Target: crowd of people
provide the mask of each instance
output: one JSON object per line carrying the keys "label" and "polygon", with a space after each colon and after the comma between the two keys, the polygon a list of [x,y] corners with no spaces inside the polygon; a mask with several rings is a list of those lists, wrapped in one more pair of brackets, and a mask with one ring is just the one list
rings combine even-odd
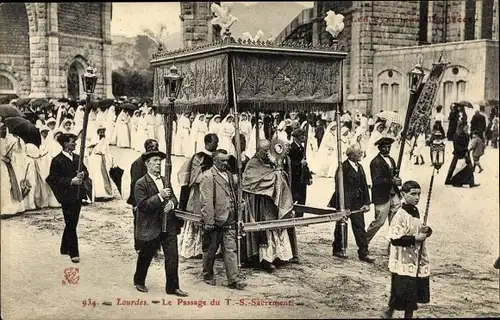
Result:
{"label": "crowd of people", "polygon": [[[165,128],[162,116],[148,102],[125,108],[116,103],[105,108],[94,107],[90,112],[83,166],[78,172],[79,145],[83,127],[84,104],[74,108],[61,101],[54,101],[47,107],[34,110],[36,117],[33,121],[42,136],[42,144],[38,147],[14,135],[0,121],[0,133],[2,193],[1,214],[10,214],[47,207],[62,207],[66,225],[59,253],[70,256],[72,262],[80,262],[76,229],[82,203],[121,198],[120,187],[110,175],[110,170],[116,165],[108,147],[129,148],[142,152],[130,169],[130,195],[127,201],[133,207],[135,249],[138,255],[134,284],[138,291],[147,293],[146,274],[152,260],[163,247],[166,270],[166,293],[184,297],[189,295],[180,289],[178,273],[179,255],[185,258],[201,258],[203,279],[209,285],[216,285],[214,262],[218,254],[222,254],[230,289],[243,289],[247,285],[239,276],[237,260],[238,248],[244,266],[257,265],[272,274],[279,263],[301,263],[295,227],[247,233],[239,248],[237,242],[238,207],[243,207],[243,222],[270,221],[293,218],[293,203],[306,204],[308,186],[313,183],[313,177],[335,178],[343,170],[345,208],[356,212],[349,217],[361,261],[371,263],[375,260],[369,253],[369,244],[387,219],[391,229],[389,268],[393,275],[389,308],[385,315],[390,318],[395,310],[405,310],[405,315],[412,316],[418,302],[429,302],[429,270],[425,240],[433,231],[419,221],[418,204],[421,186],[415,181],[402,182],[397,173],[395,160],[391,155],[392,145],[400,143],[402,124],[379,117],[372,118],[356,111],[354,115],[346,111],[340,118],[340,131],[335,120],[324,113],[308,113],[241,114],[239,135],[243,175],[240,182],[237,177],[236,132],[233,115],[178,114],[174,122],[172,155],[186,158],[180,170],[174,174],[181,188],[177,195],[162,175],[162,160],[166,158]],[[487,144],[497,149],[498,137],[498,110],[494,107],[489,116],[485,115],[483,106],[478,107],[470,122],[462,105],[453,105],[449,117],[448,129],[445,136],[443,108],[439,105],[429,126],[430,130],[414,137],[410,154],[415,157],[415,165],[425,165],[425,147],[434,139],[448,139],[453,141],[454,155],[445,183],[458,187],[464,185],[477,186],[473,175],[476,168],[483,171],[480,161]],[[341,225],[336,223],[331,254],[342,259],[348,258],[341,245]],[[202,217],[202,225],[176,218],[174,208],[194,213]],[[375,210],[375,219],[365,228],[364,212],[370,209],[372,203]],[[281,141],[285,149],[284,157],[277,157],[273,150],[273,141]],[[335,182],[335,189],[328,206],[339,208],[338,186]],[[404,253],[422,251],[422,261],[418,262]],[[238,183],[243,187],[243,202],[237,202]],[[340,168],[337,145],[339,139],[342,147]],[[410,279],[421,279],[416,284]]]}

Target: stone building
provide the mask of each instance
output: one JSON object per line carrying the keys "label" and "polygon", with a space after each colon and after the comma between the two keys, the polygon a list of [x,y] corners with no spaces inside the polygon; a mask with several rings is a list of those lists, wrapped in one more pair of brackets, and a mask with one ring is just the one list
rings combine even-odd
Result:
{"label": "stone building", "polygon": [[181,10],[180,21],[181,19],[182,45],[183,48],[187,47],[196,46],[217,41],[220,37],[220,27],[211,25],[211,21],[214,16],[211,10],[211,4],[214,3],[220,4],[220,2],[180,2]]}
{"label": "stone building", "polygon": [[111,75],[112,75],[110,26],[112,15],[112,6],[110,2],[94,3],[87,2],[73,3],[15,3],[5,2],[0,4],[0,95],[15,94],[21,97],[84,98],[81,76],[90,63],[96,70],[97,78],[96,97],[112,97]]}
{"label": "stone building", "polygon": [[395,110],[404,116],[408,99],[408,73],[422,57],[426,74],[442,53],[450,64],[445,72],[436,102],[444,106],[447,115],[451,102],[465,99],[475,103],[499,99],[498,34],[498,0],[441,0],[439,1],[316,1],[313,8],[303,10],[277,37],[277,41],[296,40],[314,44],[330,44],[333,40],[330,34],[325,31],[326,25],[324,18],[329,10],[343,14],[345,27],[338,37],[339,44],[345,45],[349,55],[344,65],[345,105],[349,111],[357,110],[374,114],[381,110]]}

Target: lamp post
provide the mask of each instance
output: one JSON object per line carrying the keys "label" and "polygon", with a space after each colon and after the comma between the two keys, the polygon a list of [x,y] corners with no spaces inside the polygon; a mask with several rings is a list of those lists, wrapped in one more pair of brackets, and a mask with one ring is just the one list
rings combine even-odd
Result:
{"label": "lamp post", "polygon": [[[166,97],[169,99],[168,110],[164,110],[163,114],[165,127],[165,132],[166,152],[165,175],[168,185],[167,187],[171,188],[171,171],[172,165],[171,158],[173,126],[174,106],[174,101],[178,98],[183,80],[183,78],[178,73],[177,66],[173,65],[169,70],[168,74],[164,76],[165,89]],[[163,217],[162,230],[164,232],[166,232],[167,223],[166,222],[167,216],[165,213]]]}
{"label": "lamp post", "polygon": [[399,153],[397,163],[396,170],[396,175],[398,178],[402,162],[403,155],[406,142],[408,129],[410,120],[417,101],[417,96],[416,94],[421,86],[425,74],[421,64],[421,59],[409,73],[409,92],[410,93],[406,115],[403,130],[401,134],[401,141]]}
{"label": "lamp post", "polygon": [[434,134],[434,137],[430,145],[430,156],[433,167],[436,169],[437,173],[444,163],[445,157],[445,144],[443,140],[444,138],[441,132],[437,130]]}
{"label": "lamp post", "polygon": [[[97,75],[93,72],[96,70],[89,65],[86,70],[85,74],[81,76],[84,90],[86,94],[86,102],[84,115],[83,122],[83,130],[81,140],[80,151],[80,155],[78,165],[78,172],[82,171],[85,152],[85,145],[87,133],[88,120],[91,107],[91,95],[94,93],[97,82]],[[77,195],[79,199],[81,190],[81,186],[79,186],[77,190]]]}

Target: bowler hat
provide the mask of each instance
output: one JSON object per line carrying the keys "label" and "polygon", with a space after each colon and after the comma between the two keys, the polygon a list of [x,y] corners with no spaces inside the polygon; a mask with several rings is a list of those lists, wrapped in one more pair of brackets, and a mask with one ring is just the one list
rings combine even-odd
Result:
{"label": "bowler hat", "polygon": [[144,162],[146,161],[150,158],[156,156],[161,157],[159,158],[164,159],[166,158],[166,154],[160,151],[146,151],[148,152],[144,152],[141,156],[141,158]]}
{"label": "bowler hat", "polygon": [[75,133],[71,132],[64,132],[59,136],[58,135],[57,140],[61,146],[64,146],[64,143],[68,142],[70,138],[72,138],[77,139],[78,137]]}
{"label": "bowler hat", "polygon": [[374,145],[378,146],[385,145],[391,145],[395,140],[393,138],[387,137],[383,137],[376,141]]}
{"label": "bowler hat", "polygon": [[300,129],[296,129],[290,134],[294,137],[299,137],[305,135],[305,130],[298,128]]}

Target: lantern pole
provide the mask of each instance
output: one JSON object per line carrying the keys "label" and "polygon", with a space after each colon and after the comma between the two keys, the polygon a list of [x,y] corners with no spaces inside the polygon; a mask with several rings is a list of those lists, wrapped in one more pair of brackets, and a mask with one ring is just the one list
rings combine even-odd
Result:
{"label": "lantern pole", "polygon": [[[241,240],[243,236],[243,210],[242,205],[243,201],[242,180],[242,172],[241,149],[239,120],[240,115],[238,111],[237,99],[236,92],[235,83],[234,62],[235,64],[234,58],[230,62],[230,75],[232,88],[233,102],[236,136],[235,134],[236,149],[237,171],[238,182],[237,199],[237,257],[238,267],[241,268]],[[258,131],[258,123],[256,127]]]}
{"label": "lantern pole", "polygon": [[[341,111],[343,111],[343,60],[340,63],[340,102],[337,104],[336,113],[337,134],[338,166],[337,173],[338,171],[337,180],[338,190],[339,208],[338,208],[342,213],[345,209],[344,192],[344,185],[342,165],[342,152],[341,129],[341,123],[340,119],[341,115]],[[347,250],[347,217],[345,216],[340,220],[341,236],[341,251],[344,256]]]}
{"label": "lantern pole", "polygon": [[[165,176],[167,183],[166,187],[171,188],[172,184],[171,183],[172,163],[171,158],[173,126],[174,104],[180,91],[181,84],[183,79],[178,74],[177,68],[173,64],[168,73],[164,78],[165,86],[165,92],[169,102],[165,107],[163,117],[165,128],[166,157],[165,162]],[[167,213],[164,213],[162,223],[162,231],[166,233],[167,225]]]}
{"label": "lantern pole", "polygon": [[[86,95],[86,102],[84,115],[83,122],[83,128],[81,140],[80,151],[77,173],[83,171],[83,167],[85,152],[85,148],[89,115],[91,107],[91,96],[94,92],[97,81],[97,77],[94,73],[94,69],[89,65],[86,72],[82,77],[82,82],[83,82]],[[79,185],[77,189],[77,197],[79,200],[82,187],[83,185]]]}

